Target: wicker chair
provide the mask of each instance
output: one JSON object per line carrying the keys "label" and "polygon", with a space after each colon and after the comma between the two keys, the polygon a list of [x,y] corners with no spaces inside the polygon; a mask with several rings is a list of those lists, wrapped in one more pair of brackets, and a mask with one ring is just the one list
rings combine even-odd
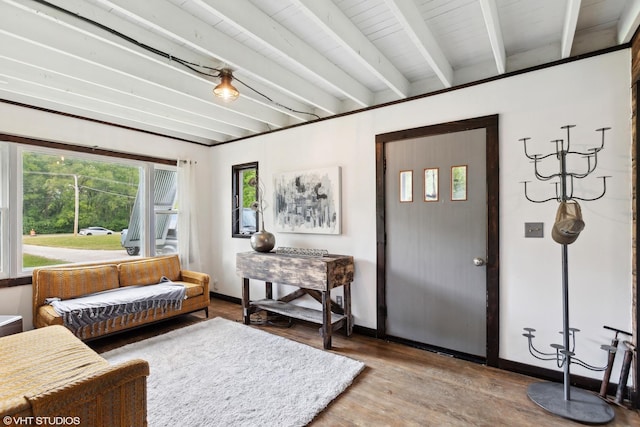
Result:
{"label": "wicker chair", "polygon": [[62,326],[55,325],[0,338],[0,417],[5,425],[75,425],[103,427],[147,426],[146,402],[146,379],[149,374],[149,366],[146,361],[138,359],[116,365],[112,365]]}

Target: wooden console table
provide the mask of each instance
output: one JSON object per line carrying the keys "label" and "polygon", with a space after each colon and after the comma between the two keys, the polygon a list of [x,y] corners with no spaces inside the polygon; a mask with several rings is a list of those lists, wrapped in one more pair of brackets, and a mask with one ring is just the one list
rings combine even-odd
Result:
{"label": "wooden console table", "polygon": [[[278,254],[273,252],[265,253],[252,251],[236,254],[236,271],[243,281],[242,299],[244,324],[250,324],[250,314],[263,310],[280,314],[289,317],[321,324],[320,333],[323,338],[324,349],[330,349],[332,332],[340,328],[344,328],[347,336],[351,335],[353,327],[353,318],[351,312],[351,301],[350,288],[354,273],[353,256],[331,255],[316,257]],[[249,279],[265,281],[266,299],[251,301],[249,293]],[[272,283],[277,283],[295,286],[299,289],[277,300],[273,300]],[[304,295],[309,295],[322,304],[322,311],[296,305],[290,302]],[[344,309],[331,299],[331,289],[343,286]]]}

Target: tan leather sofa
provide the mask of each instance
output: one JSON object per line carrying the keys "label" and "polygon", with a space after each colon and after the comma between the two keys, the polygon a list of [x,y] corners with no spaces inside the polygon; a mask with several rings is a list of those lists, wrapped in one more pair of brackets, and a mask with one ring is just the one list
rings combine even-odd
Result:
{"label": "tan leather sofa", "polygon": [[49,426],[58,425],[109,427],[147,426],[146,380],[149,373],[149,365],[145,360],[137,359],[113,365],[96,353],[63,326],[55,325],[49,328],[37,329],[0,338],[0,418],[3,426],[43,425]]}
{"label": "tan leather sofa", "polygon": [[174,282],[182,284],[186,287],[186,298],[182,303],[180,309],[167,308],[162,310],[152,309],[140,313],[128,314],[108,320],[95,323],[89,327],[84,327],[75,333],[80,339],[87,340],[183,314],[204,309],[207,317],[210,299],[209,290],[210,276],[204,273],[185,270],[181,270],[178,255],[168,255],[112,262],[96,263],[81,265],[43,267],[34,269],[32,279],[33,291],[33,320],[35,328],[53,325],[64,325],[63,318],[45,300],[49,298],[71,299],[99,292],[126,286],[158,284],[163,276]]}

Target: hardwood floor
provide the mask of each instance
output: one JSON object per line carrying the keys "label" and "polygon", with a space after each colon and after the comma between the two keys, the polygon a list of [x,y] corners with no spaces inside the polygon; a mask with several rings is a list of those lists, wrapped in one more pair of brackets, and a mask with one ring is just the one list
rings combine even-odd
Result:
{"label": "hardwood floor", "polygon": [[[534,426],[575,426],[579,424],[548,413],[527,398],[526,389],[529,384],[540,380],[425,351],[356,334],[348,338],[339,332],[333,338],[332,351],[364,362],[366,367],[349,388],[312,421],[312,426]],[[87,343],[97,351],[101,352],[204,320],[204,312],[200,312]],[[318,333],[318,326],[295,321],[290,328],[254,325],[253,327],[322,349],[322,340]],[[210,306],[210,318],[218,316],[237,321],[242,319],[241,306],[214,298]],[[640,413],[613,405],[616,417],[610,426],[640,426]]]}

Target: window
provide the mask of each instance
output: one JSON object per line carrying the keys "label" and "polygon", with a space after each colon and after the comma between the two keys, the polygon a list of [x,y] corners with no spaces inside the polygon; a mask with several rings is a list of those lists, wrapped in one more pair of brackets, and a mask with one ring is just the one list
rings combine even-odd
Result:
{"label": "window", "polygon": [[[174,161],[142,155],[123,154],[98,148],[72,147],[50,142],[4,134],[0,134],[0,287],[28,284],[33,268],[41,266],[127,259],[131,256],[148,256],[177,252],[178,235],[176,229],[178,210],[177,168]],[[128,247],[137,233],[137,241]],[[134,231],[127,241],[127,231]]]}
{"label": "window", "polygon": [[0,260],[0,287],[16,282],[11,278],[28,277],[34,267],[84,262],[117,260],[137,256],[147,256],[177,252],[177,168],[162,158],[156,163],[142,156],[136,159],[118,157],[116,153],[104,151],[94,154],[95,149],[90,152],[55,149],[52,144],[11,143],[11,137],[4,135],[8,139],[0,142]]}
{"label": "window", "polygon": [[19,152],[21,171],[21,199],[22,213],[19,226],[22,236],[22,249],[21,272],[40,266],[115,259],[126,257],[121,240],[121,231],[128,228],[130,222],[143,223],[142,211],[134,209],[137,199],[136,195],[143,186],[145,169],[142,165],[122,161],[47,149],[21,148]]}
{"label": "window", "polygon": [[258,185],[254,184],[258,181],[258,162],[254,162],[232,166],[232,237],[249,237],[256,231],[259,218],[256,210],[252,209],[252,205],[257,199]]}
{"label": "window", "polygon": [[[153,202],[154,224],[153,224],[155,240],[152,244],[155,248],[155,254],[169,254],[178,252],[177,220],[178,213],[176,209],[177,195],[177,171],[173,168],[155,168],[153,176]],[[144,203],[144,190],[141,186],[137,192],[128,227],[122,230],[121,244],[130,256],[139,255],[145,246],[144,234],[144,224],[142,215]]]}
{"label": "window", "polygon": [[178,252],[178,241],[177,228],[178,222],[177,199],[177,169],[155,169],[154,174],[154,202],[155,224],[155,242],[156,254],[169,254]]}

